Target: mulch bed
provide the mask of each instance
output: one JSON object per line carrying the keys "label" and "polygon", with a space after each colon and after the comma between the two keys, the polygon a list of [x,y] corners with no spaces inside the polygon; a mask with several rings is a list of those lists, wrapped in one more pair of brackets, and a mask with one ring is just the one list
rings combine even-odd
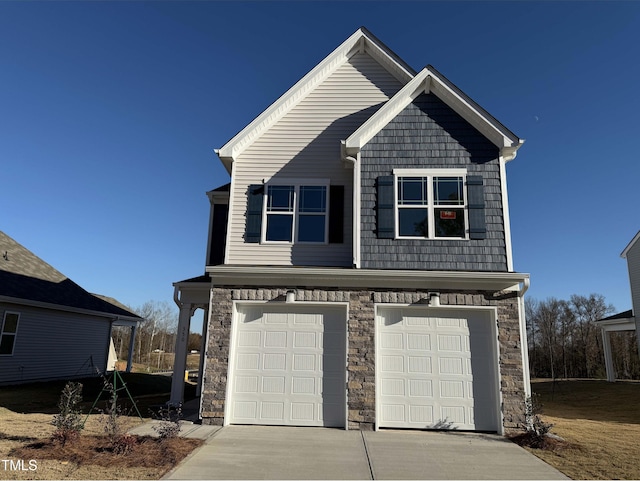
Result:
{"label": "mulch bed", "polygon": [[557,452],[570,447],[577,447],[560,438],[555,436],[544,436],[541,438],[531,433],[523,433],[509,436],[509,439],[520,446],[534,449],[538,449]]}
{"label": "mulch bed", "polygon": [[127,436],[126,442],[114,444],[107,436],[82,436],[65,444],[52,439],[41,439],[10,451],[10,456],[21,459],[52,459],[71,462],[81,465],[95,465],[99,466],[171,468],[202,444],[203,440],[183,438],[162,439],[145,436]]}

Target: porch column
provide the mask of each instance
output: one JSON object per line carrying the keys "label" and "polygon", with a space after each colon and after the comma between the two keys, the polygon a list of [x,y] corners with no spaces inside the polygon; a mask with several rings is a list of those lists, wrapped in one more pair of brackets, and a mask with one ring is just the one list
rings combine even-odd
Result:
{"label": "porch column", "polygon": [[196,388],[196,396],[200,397],[203,385],[204,361],[206,356],[207,338],[209,311],[208,307],[204,310],[202,328],[202,337],[200,349],[199,369],[198,374],[198,382]]}
{"label": "porch column", "polygon": [[611,382],[615,382],[615,373],[612,356],[610,338],[610,332],[602,328],[601,330],[603,343],[603,347],[605,360],[605,365],[607,377],[607,381]]}
{"label": "porch column", "polygon": [[174,366],[172,378],[171,396],[169,402],[170,405],[178,405],[182,403],[184,398],[184,380],[189,332],[190,324],[190,320],[192,316],[192,306],[190,303],[180,304],[179,320],[175,350]]}
{"label": "porch column", "polygon": [[126,371],[128,373],[130,373],[132,369],[134,351],[135,347],[135,339],[137,331],[137,322],[131,328],[130,342],[129,347],[127,364]]}

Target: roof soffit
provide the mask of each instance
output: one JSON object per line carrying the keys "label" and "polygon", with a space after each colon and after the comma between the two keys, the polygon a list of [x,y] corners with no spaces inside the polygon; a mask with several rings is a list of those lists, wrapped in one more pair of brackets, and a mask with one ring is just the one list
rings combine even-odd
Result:
{"label": "roof soffit", "polygon": [[352,155],[356,153],[406,107],[422,93],[433,93],[499,148],[506,161],[513,159],[517,150],[524,142],[440,74],[432,66],[427,66],[420,72],[345,141],[346,155]]}
{"label": "roof soffit", "polygon": [[353,34],[257,117],[216,152],[228,171],[231,172],[231,165],[234,160],[266,131],[309,94],[318,85],[353,56],[358,53],[367,53],[402,83],[405,84],[413,78],[416,72],[367,30],[363,26]]}

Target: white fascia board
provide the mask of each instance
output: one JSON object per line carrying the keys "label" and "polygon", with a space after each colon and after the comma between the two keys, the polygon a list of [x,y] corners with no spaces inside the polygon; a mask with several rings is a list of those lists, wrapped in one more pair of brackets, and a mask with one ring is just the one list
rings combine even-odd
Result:
{"label": "white fascia board", "polygon": [[179,303],[183,304],[187,303],[192,304],[208,304],[210,299],[211,282],[178,282],[173,284],[177,291],[176,294],[179,294]]}
{"label": "white fascia board", "polygon": [[99,317],[114,321],[127,321],[137,325],[140,322],[144,319],[135,317],[85,309],[44,302],[30,300],[6,296],[0,296],[0,302],[39,308],[73,313],[85,315],[93,317]]}
{"label": "white fascia board", "polygon": [[604,321],[595,321],[596,324],[603,330],[607,332],[628,331],[635,331],[636,329],[635,317],[630,317],[632,318],[610,320]]}
{"label": "white fascia board", "polygon": [[356,153],[417,97],[427,89],[429,88],[426,69],[419,73],[354,132],[347,138],[344,144],[346,153],[352,155]]}
{"label": "white fascia board", "polygon": [[413,76],[406,66],[394,57],[392,53],[363,28],[360,28],[272,104],[221,148],[215,151],[229,172],[231,171],[231,164],[241,153],[312,91],[319,84],[344,63],[354,54],[363,49],[380,61],[383,66],[389,70],[391,74],[405,82]]}
{"label": "white fascia board", "polygon": [[238,266],[218,265],[205,268],[212,278],[212,285],[220,286],[224,285],[255,286],[302,286],[348,288],[403,288],[500,291],[505,290],[520,291],[520,284],[529,279],[529,274],[522,273],[496,272],[429,271],[387,270],[276,266]]}
{"label": "white fascia board", "polygon": [[415,71],[398,57],[381,42],[365,29],[361,27],[360,31],[363,31],[364,51],[386,68],[395,78],[403,84],[407,83],[416,75]]}
{"label": "white fascia board", "polygon": [[638,232],[627,246],[623,251],[620,256],[625,259],[626,259],[628,253],[635,244],[640,238],[640,231],[638,231]]}
{"label": "white fascia board", "polygon": [[505,236],[505,243],[507,262],[507,270],[511,273],[514,269],[511,234],[510,217],[507,186],[506,165],[506,160],[501,155],[499,159],[500,173],[501,197],[503,209],[503,225]]}
{"label": "white fascia board", "polygon": [[345,150],[352,155],[359,150],[416,98],[423,93],[433,93],[446,104],[466,120],[502,151],[501,155],[508,161],[515,158],[516,152],[524,141],[518,138],[495,119],[489,115],[467,96],[453,86],[436,72],[428,67],[425,67],[391,99],[348,138],[345,142]]}

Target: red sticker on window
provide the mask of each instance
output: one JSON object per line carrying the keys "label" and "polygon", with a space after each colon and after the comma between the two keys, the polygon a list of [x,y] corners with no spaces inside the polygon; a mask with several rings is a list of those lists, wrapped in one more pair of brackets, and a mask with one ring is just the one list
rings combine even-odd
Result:
{"label": "red sticker on window", "polygon": [[454,211],[440,211],[440,219],[456,219],[456,212]]}

